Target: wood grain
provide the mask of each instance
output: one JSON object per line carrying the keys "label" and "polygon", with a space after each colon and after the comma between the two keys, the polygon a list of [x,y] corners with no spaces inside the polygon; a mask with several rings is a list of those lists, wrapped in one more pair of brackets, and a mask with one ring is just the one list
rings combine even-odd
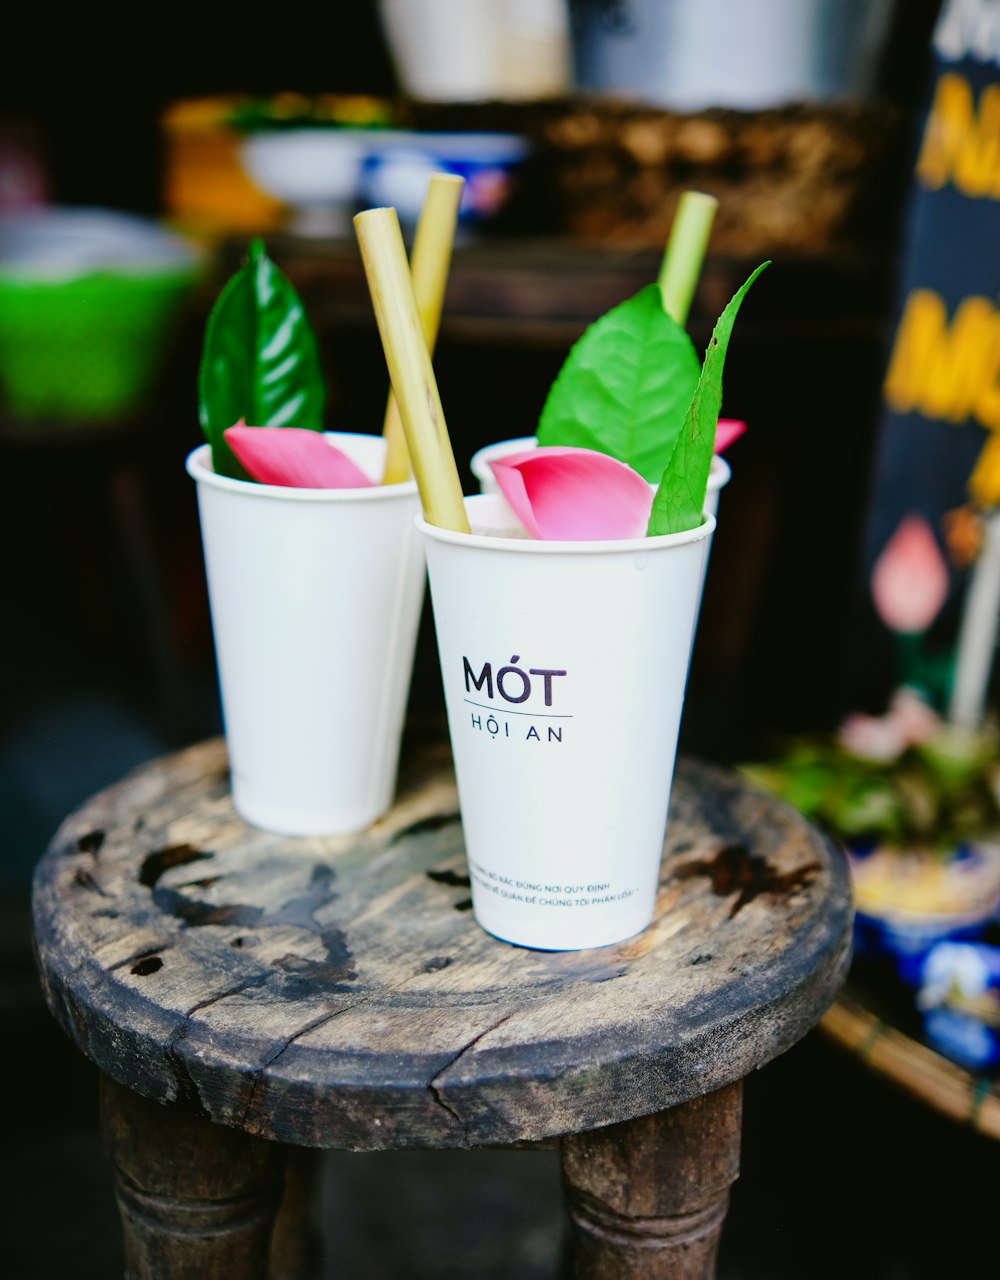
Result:
{"label": "wood grain", "polygon": [[569,954],[518,949],[486,935],[472,917],[453,775],[446,749],[424,750],[408,765],[394,810],[358,837],[290,840],[248,827],[232,812],[224,744],[216,739],[153,762],[84,805],[62,825],[37,871],[34,895],[36,948],[49,1007],[80,1048],[111,1078],[156,1101],[187,1100],[209,1118],[259,1136],[314,1147],[470,1146],[534,1140],[623,1122],[722,1088],[784,1051],[816,1023],[842,982],[848,960],[851,915],[848,882],[841,855],[794,812],[721,770],[682,761],[675,780],[656,919],[641,936],[616,946]]}
{"label": "wood grain", "polygon": [[743,1086],[741,1080],[718,1091],[658,1114],[563,1139],[562,1148],[565,1197],[573,1231],[576,1276],[581,1280],[713,1280],[718,1247],[732,1185],[739,1173]]}
{"label": "wood grain", "polygon": [[101,1116],[105,1146],[115,1166],[117,1199],[123,1230],[126,1280],[266,1280],[272,1231],[281,1198],[284,1149],[231,1129],[210,1125],[190,1106],[161,1107],[104,1077],[102,1081]]}

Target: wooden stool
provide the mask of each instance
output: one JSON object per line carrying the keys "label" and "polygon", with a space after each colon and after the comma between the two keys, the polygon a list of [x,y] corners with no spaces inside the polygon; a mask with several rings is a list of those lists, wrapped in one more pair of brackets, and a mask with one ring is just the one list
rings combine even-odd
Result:
{"label": "wooden stool", "polygon": [[[743,1076],[787,1049],[816,1023],[835,995],[848,964],[851,914],[847,874],[840,854],[796,813],[726,772],[682,760],[676,775],[656,919],[644,933],[620,945],[569,954],[518,949],[488,936],[473,920],[456,793],[446,748],[423,749],[401,778],[399,802],[385,818],[357,837],[291,840],[248,827],[232,813],[224,744],[216,739],[154,762],[88,802],[58,832],[36,873],[34,904],[37,953],[50,1010],[103,1075],[103,1127],[116,1168],[129,1276],[160,1280],[265,1277],[287,1148],[467,1147],[560,1140],[578,1276],[711,1278],[731,1184],[738,1174]],[[283,1211],[278,1234],[294,1254],[294,1227]]]}

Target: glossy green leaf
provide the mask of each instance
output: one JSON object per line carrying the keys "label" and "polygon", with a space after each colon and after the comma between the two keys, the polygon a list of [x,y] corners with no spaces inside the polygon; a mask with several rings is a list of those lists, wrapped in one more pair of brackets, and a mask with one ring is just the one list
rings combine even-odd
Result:
{"label": "glossy green leaf", "polygon": [[695,392],[655,495],[647,533],[651,536],[681,532],[701,525],[714,444],[716,426],[722,403],[722,375],[729,341],[740,305],[755,280],[770,263],[766,262],[758,267],[732,298],[717,322],[708,346]]}
{"label": "glossy green leaf", "polygon": [[551,388],[541,414],[537,435],[539,444],[583,447],[600,451],[630,465],[651,483],[659,479],[671,453],[700,374],[697,354],[686,332],[663,309],[659,284],[652,283],[596,320],[573,346]]}
{"label": "glossy green leaf", "polygon": [[323,430],[325,385],[314,334],[302,304],[290,281],[269,258],[262,242],[256,239],[251,246],[247,261],[225,284],[208,318],[199,371],[199,420],[211,448],[215,473],[242,479],[249,478],[223,439],[223,432],[242,418],[251,426],[287,426]]}

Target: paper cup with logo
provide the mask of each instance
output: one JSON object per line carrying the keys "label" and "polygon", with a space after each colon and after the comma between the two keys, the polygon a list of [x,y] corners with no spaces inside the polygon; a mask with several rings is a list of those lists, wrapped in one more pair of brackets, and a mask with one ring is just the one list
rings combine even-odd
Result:
{"label": "paper cup with logo", "polygon": [[[363,828],[389,809],[394,793],[399,749],[425,581],[423,545],[413,525],[420,504],[415,483],[352,489],[303,489],[259,484],[215,475],[207,444],[190,453],[186,466],[196,485],[234,807],[247,822],[285,835],[309,836],[345,833]],[[381,437],[330,432],[330,439],[374,480],[381,476],[385,444]]]}
{"label": "paper cup with logo", "polygon": [[460,534],[417,521],[425,540],[433,610],[476,917],[483,928],[501,939],[532,948],[566,950],[608,945],[639,933],[653,917],[675,754],[704,556],[715,518],[690,532],[654,538],[593,542],[546,542],[519,537],[506,504],[497,494],[465,499],[473,534]]}
{"label": "paper cup with logo", "polygon": [[[478,450],[470,459],[470,468],[480,487],[480,492],[494,494],[500,492],[489,463],[510,454],[537,448],[537,436],[528,436],[495,443]],[[704,511],[717,517],[720,491],[731,478],[731,468],[720,455],[714,455],[711,463]]]}

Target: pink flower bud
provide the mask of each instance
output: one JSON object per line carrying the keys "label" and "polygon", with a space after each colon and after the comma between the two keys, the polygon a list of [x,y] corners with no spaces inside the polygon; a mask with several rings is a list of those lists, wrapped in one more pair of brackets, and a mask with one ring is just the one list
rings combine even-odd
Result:
{"label": "pink flower bud", "polygon": [[911,515],[902,521],[876,561],[871,578],[871,592],[876,611],[889,629],[899,633],[921,633],[929,627],[943,606],[949,587],[948,571],[929,524],[922,517]]}

